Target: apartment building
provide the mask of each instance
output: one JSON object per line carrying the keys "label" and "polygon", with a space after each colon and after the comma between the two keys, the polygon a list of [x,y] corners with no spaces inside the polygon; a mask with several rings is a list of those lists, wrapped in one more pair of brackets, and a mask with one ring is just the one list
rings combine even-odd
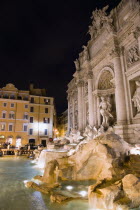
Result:
{"label": "apartment building", "polygon": [[19,90],[12,84],[7,84],[6,87],[0,88],[0,142],[1,144],[5,142],[9,143],[17,147],[19,146],[23,146],[27,144],[31,144],[35,145],[42,144],[45,146],[49,138],[53,138],[53,127],[55,127],[56,119],[56,113],[54,103],[54,98],[46,96],[46,89],[35,89],[32,83],[28,91]]}

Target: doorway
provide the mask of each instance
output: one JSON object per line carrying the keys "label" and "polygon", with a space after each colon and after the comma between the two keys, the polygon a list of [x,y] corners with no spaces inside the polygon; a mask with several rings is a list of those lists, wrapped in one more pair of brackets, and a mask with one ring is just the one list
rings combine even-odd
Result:
{"label": "doorway", "polygon": [[35,139],[29,139],[29,144],[32,146],[36,145],[35,144]]}
{"label": "doorway", "polygon": [[41,140],[41,144],[45,147],[46,147],[46,140]]}

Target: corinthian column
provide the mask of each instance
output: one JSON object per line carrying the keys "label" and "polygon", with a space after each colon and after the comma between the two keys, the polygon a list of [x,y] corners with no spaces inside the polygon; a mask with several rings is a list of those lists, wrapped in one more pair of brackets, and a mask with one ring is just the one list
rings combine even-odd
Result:
{"label": "corinthian column", "polygon": [[77,84],[78,90],[78,127],[79,131],[82,131],[83,129],[83,95],[82,92],[83,94],[82,88],[83,90],[83,81],[81,80],[79,80]]}
{"label": "corinthian column", "polygon": [[90,71],[87,76],[88,76],[88,97],[89,111],[89,125],[93,127],[94,123],[94,113],[93,106],[94,108],[93,101],[93,78],[92,80],[93,76],[93,75],[91,71]]}
{"label": "corinthian column", "polygon": [[118,125],[122,125],[126,123],[127,119],[126,105],[125,100],[125,91],[124,87],[123,76],[120,57],[120,52],[119,48],[116,47],[113,51],[112,49],[111,55],[114,63],[115,81],[115,95],[116,105],[117,123]]}

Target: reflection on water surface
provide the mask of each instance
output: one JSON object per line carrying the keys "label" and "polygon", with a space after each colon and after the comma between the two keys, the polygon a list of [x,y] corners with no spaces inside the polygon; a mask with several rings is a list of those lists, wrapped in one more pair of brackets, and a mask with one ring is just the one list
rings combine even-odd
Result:
{"label": "reflection on water surface", "polygon": [[33,164],[31,164],[31,161],[26,158],[20,157],[15,157],[11,156],[9,157],[4,157],[0,158],[0,210],[59,210],[88,210],[88,206],[87,202],[79,200],[75,201],[72,201],[66,204],[61,205],[59,204],[51,204],[48,196],[39,192],[32,190],[26,188],[24,184],[24,180],[29,180],[36,175],[42,174],[42,171],[36,168],[35,168]]}

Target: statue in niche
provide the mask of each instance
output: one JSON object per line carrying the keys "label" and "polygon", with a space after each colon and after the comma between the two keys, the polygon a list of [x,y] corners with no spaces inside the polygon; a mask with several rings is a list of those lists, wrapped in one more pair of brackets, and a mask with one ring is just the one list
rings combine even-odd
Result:
{"label": "statue in niche", "polygon": [[138,46],[133,46],[135,47],[130,48],[128,52],[128,65],[134,64],[133,63],[138,61],[140,58],[138,50]]}
{"label": "statue in niche", "polygon": [[83,44],[82,48],[84,49],[83,52],[83,61],[85,61],[89,60],[89,55],[87,46],[84,46]]}
{"label": "statue in niche", "polygon": [[103,118],[102,126],[105,127],[109,127],[109,118],[113,118],[112,114],[110,113],[111,109],[110,98],[109,97],[105,98],[106,97],[101,97],[101,101],[99,107],[100,108],[100,112]]}
{"label": "statue in niche", "polygon": [[113,21],[111,17],[112,16],[107,16],[106,10],[107,10],[109,6],[107,4],[107,6],[102,9],[103,10],[99,9],[100,10],[96,9],[96,10],[92,12],[92,16],[91,19],[93,19],[92,24],[93,25],[89,27],[89,33],[91,36],[92,39],[94,37],[95,39],[98,35],[100,31],[104,26],[108,28],[112,27],[112,23]]}
{"label": "statue in niche", "polygon": [[134,103],[134,107],[136,107],[138,112],[140,112],[140,81],[136,81],[135,84],[136,82],[136,90],[132,99],[132,100]]}
{"label": "statue in niche", "polygon": [[80,64],[78,59],[77,58],[74,62],[75,64],[76,70],[79,71],[80,69]]}

